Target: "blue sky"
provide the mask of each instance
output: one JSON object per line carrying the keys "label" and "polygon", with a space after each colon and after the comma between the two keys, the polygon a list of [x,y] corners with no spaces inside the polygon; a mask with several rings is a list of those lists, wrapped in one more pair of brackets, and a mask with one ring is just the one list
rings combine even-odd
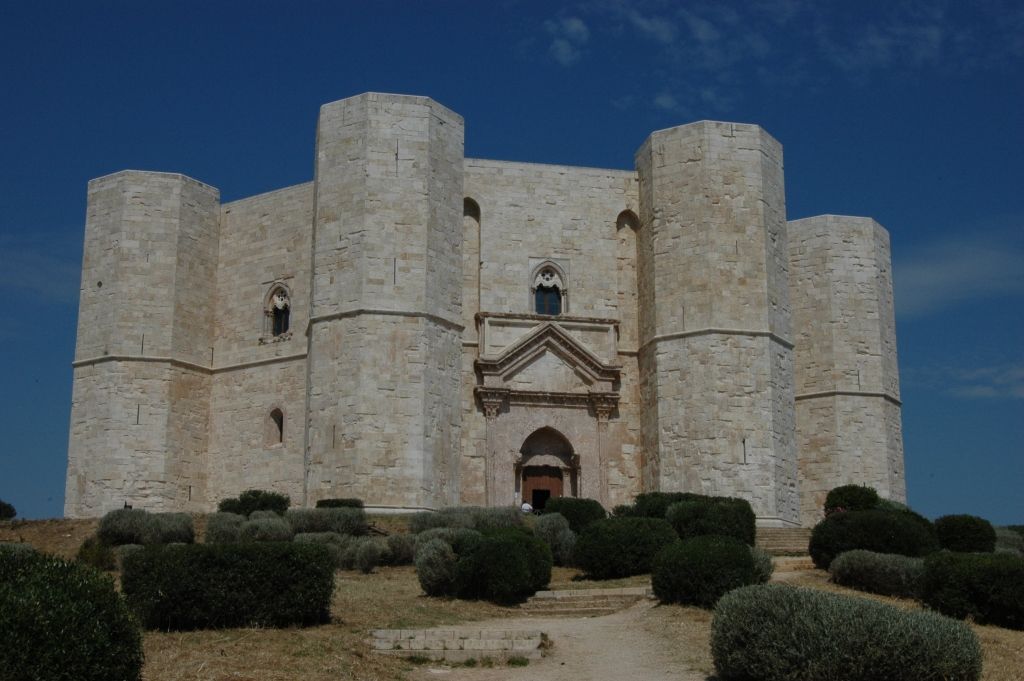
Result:
{"label": "blue sky", "polygon": [[0,280],[6,301],[0,340],[9,363],[0,386],[4,433],[0,446],[0,495],[28,518],[61,515],[87,180],[125,168],[181,172],[218,187],[226,201],[312,179],[315,122],[320,104],[369,90],[428,95],[466,117],[466,156],[616,168],[632,168],[633,154],[651,131],[703,118],[758,123],[782,142],[785,152],[788,217],[833,213],[873,216],[890,230],[893,248],[909,503],[928,516],[968,512],[1002,523],[1024,523],[1024,115],[1024,4],[1014,0],[845,2],[793,0],[679,2],[591,0],[573,3],[509,1],[449,2],[1,2],[0,9]]}

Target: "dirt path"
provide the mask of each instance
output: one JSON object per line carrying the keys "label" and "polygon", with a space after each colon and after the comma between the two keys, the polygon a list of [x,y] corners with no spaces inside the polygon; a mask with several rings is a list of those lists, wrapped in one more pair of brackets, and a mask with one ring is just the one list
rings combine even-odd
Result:
{"label": "dirt path", "polygon": [[611,615],[588,618],[544,618],[536,617],[494,620],[473,623],[473,628],[538,629],[547,633],[553,645],[544,659],[531,661],[527,667],[452,668],[429,665],[415,671],[409,676],[412,681],[425,681],[436,679],[447,681],[564,681],[568,679],[585,679],[591,681],[622,681],[628,679],[643,679],[647,681],[705,681],[706,676],[689,668],[679,652],[680,642],[674,639],[669,630],[657,626],[657,618],[650,618],[654,605],[646,601]]}

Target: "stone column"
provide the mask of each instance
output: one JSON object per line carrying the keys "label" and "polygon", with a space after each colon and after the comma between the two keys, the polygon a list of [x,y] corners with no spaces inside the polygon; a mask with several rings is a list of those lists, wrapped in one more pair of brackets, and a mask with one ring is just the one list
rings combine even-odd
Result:
{"label": "stone column", "polygon": [[592,406],[596,419],[596,433],[598,468],[598,501],[607,508],[609,501],[609,483],[608,468],[609,456],[607,450],[609,438],[608,433],[608,425],[611,414],[615,407],[615,401],[600,397],[595,395],[592,399]]}
{"label": "stone column", "polygon": [[498,437],[496,430],[496,422],[505,401],[505,393],[483,389],[477,389],[484,410],[485,420],[485,470],[486,506],[493,506],[503,505],[499,495],[498,480],[499,455],[496,450]]}

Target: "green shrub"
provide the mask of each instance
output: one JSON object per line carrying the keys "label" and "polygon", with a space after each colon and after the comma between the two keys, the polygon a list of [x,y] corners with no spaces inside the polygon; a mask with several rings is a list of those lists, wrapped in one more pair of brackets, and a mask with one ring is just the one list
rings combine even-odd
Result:
{"label": "green shrub", "polygon": [[550,579],[551,557],[546,544],[525,532],[513,529],[487,531],[465,554],[459,556],[456,566],[455,590],[459,598],[482,599],[498,603],[512,603],[523,600],[547,584]]}
{"label": "green shrub", "polygon": [[139,509],[116,509],[103,516],[97,530],[97,535],[102,542],[110,546],[117,546],[127,544],[180,543],[192,543],[194,539],[194,530],[192,518],[188,513],[152,513]]}
{"label": "green shrub", "polygon": [[296,533],[321,532],[334,532],[340,534],[359,536],[367,534],[369,530],[365,513],[362,509],[347,507],[338,507],[334,508],[320,508],[312,509],[304,508],[288,510],[284,517]]}
{"label": "green shrub", "polygon": [[386,537],[386,541],[388,553],[388,565],[410,565],[413,563],[417,541],[415,535],[403,534],[393,534]]}
{"label": "green shrub", "polygon": [[678,492],[648,492],[639,494],[636,498],[632,510],[632,514],[638,517],[665,518],[668,507],[673,504],[682,501],[689,501],[704,498],[702,495]]}
{"label": "green shrub", "polygon": [[941,547],[950,551],[970,553],[976,552],[983,553],[991,553],[995,551],[996,541],[996,534],[992,525],[985,519],[970,515],[947,515],[936,519],[933,524]]}
{"label": "green shrub", "polygon": [[248,520],[262,520],[266,519],[277,520],[281,518],[281,516],[275,512],[270,510],[257,510],[248,515]]}
{"label": "green shrub", "polygon": [[0,678],[13,681],[136,681],[141,678],[143,655],[140,632],[111,578],[91,568],[34,552],[0,549]]}
{"label": "green shrub", "polygon": [[290,505],[290,498],[286,495],[268,491],[251,489],[243,492],[236,498],[223,499],[218,505],[218,511],[233,513],[248,517],[253,511],[266,510],[273,511],[279,515],[283,515]]}
{"label": "green shrub", "polygon": [[316,508],[364,508],[364,503],[361,499],[353,498],[333,498],[331,499],[323,499],[319,500],[315,503]]}
{"label": "green shrub", "polygon": [[205,542],[209,544],[222,544],[238,542],[241,525],[247,521],[245,517],[236,513],[219,512],[208,515],[205,533]]}
{"label": "green shrub", "polygon": [[369,574],[377,567],[387,563],[389,559],[388,548],[386,540],[382,538],[372,538],[369,537],[358,540],[354,558],[354,566],[364,574]]}
{"label": "green shrub", "polygon": [[299,533],[294,536],[293,541],[299,543],[309,543],[321,545],[328,550],[335,568],[340,569],[350,569],[354,561],[354,556],[349,559],[349,547],[354,539],[348,535],[341,535],[331,532],[322,532],[320,533]]}
{"label": "green shrub", "polygon": [[924,575],[921,599],[927,606],[944,614],[959,618],[971,616],[976,622],[1020,630],[1024,629],[1024,558],[1008,554],[964,554],[943,551],[927,557],[924,562]]}
{"label": "green shrub", "polygon": [[568,522],[571,530],[577,534],[590,523],[607,517],[605,510],[598,501],[586,498],[560,497],[548,500],[544,510],[544,514],[555,513],[562,515]]}
{"label": "green shrub", "polygon": [[910,508],[905,504],[892,500],[883,498],[879,498],[878,504],[876,506],[877,509],[897,512],[912,512]]}
{"label": "green shrub", "polygon": [[481,532],[463,527],[436,527],[414,535],[416,542],[416,552],[425,543],[435,539],[439,539],[447,543],[458,554],[465,553],[466,549],[481,538]]}
{"label": "green shrub", "polygon": [[766,583],[770,581],[774,571],[774,562],[771,554],[757,546],[751,546],[750,551],[754,566],[755,579],[755,583]]}
{"label": "green shrub", "polygon": [[143,545],[131,544],[126,544],[113,548],[116,561],[117,569],[122,570],[125,557],[144,548]]}
{"label": "green shrub", "polygon": [[996,552],[1020,555],[1024,556],[1024,536],[1021,535],[1007,527],[995,527],[996,539]]}
{"label": "green shrub", "polygon": [[1007,525],[1006,528],[1024,537],[1024,525]]}
{"label": "green shrub", "polygon": [[824,506],[825,515],[845,511],[870,510],[879,507],[880,498],[876,490],[870,487],[859,485],[844,485],[832,489],[827,495]]}
{"label": "green shrub", "polygon": [[100,540],[97,536],[91,535],[84,540],[76,555],[76,561],[90,566],[100,570],[109,571],[114,570],[117,566],[114,548]]}
{"label": "green shrub", "polygon": [[635,506],[631,505],[621,504],[613,507],[612,512],[612,517],[629,517],[638,515]]}
{"label": "green shrub", "polygon": [[524,522],[521,510],[516,507],[483,507],[465,506],[444,508],[435,512],[430,511],[413,514],[410,518],[410,531],[415,534],[434,528],[466,528],[481,531],[522,526]]}
{"label": "green shrub", "polygon": [[246,521],[239,527],[239,542],[288,542],[292,540],[294,533],[289,523],[280,517],[274,518],[264,518]]}
{"label": "green shrub", "polygon": [[573,552],[573,563],[594,579],[611,579],[650,572],[652,561],[657,551],[679,539],[671,525],[663,519],[643,517],[621,517],[597,521],[588,525],[578,537]]}
{"label": "green shrub", "polygon": [[724,595],[716,606],[712,625],[711,650],[718,677],[725,681],[821,681],[976,681],[981,675],[982,651],[976,636],[967,625],[926,611],[909,611],[866,599],[776,584],[742,587]]}
{"label": "green shrub", "polygon": [[841,554],[834,559],[829,567],[831,579],[834,583],[860,590],[885,595],[915,598],[920,594],[924,571],[924,561],[920,558],[914,558],[896,554],[887,554],[861,550],[853,550]]}
{"label": "green shrub", "polygon": [[415,560],[416,573],[421,587],[428,596],[443,596],[453,594],[455,589],[456,569],[458,558],[450,545],[443,540],[434,538],[418,545]]}
{"label": "green shrub", "polygon": [[535,535],[548,544],[555,564],[561,566],[571,565],[572,553],[576,540],[576,535],[570,528],[568,521],[560,513],[545,513],[537,518],[534,528]]}
{"label": "green shrub", "polygon": [[0,542],[0,551],[17,552],[35,552],[34,548],[31,544],[23,542]]}
{"label": "green shrub", "polygon": [[916,557],[926,555],[938,549],[937,540],[931,527],[923,523],[912,514],[877,510],[838,512],[828,516],[816,525],[812,532],[809,551],[816,567],[826,570],[834,558],[840,554],[855,549],[862,549],[879,553],[892,553]]}
{"label": "green shrub", "polygon": [[698,536],[708,535],[731,536],[750,545],[754,545],[756,534],[755,515],[749,503],[743,499],[724,497],[703,497],[674,503],[667,508],[665,517],[683,540]]}
{"label": "green shrub", "polygon": [[725,593],[738,587],[756,583],[757,576],[750,547],[734,537],[708,535],[675,542],[659,551],[653,561],[652,578],[653,591],[662,603],[684,603],[709,608]]}
{"label": "green shrub", "polygon": [[121,589],[145,628],[172,630],[249,626],[278,627],[319,623],[328,621],[333,585],[334,565],[326,548],[315,543],[251,543],[250,544],[149,546],[125,558]]}
{"label": "green shrub", "polygon": [[15,518],[17,514],[14,506],[7,502],[0,500],[0,520],[9,520]]}

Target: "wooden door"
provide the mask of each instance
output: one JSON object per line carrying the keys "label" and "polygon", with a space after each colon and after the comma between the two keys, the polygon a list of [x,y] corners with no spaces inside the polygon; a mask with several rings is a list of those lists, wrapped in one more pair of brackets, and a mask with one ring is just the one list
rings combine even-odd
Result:
{"label": "wooden door", "polygon": [[548,499],[561,497],[563,493],[563,474],[561,469],[551,466],[528,466],[523,469],[522,492],[522,501],[528,503],[538,510],[543,508]]}

